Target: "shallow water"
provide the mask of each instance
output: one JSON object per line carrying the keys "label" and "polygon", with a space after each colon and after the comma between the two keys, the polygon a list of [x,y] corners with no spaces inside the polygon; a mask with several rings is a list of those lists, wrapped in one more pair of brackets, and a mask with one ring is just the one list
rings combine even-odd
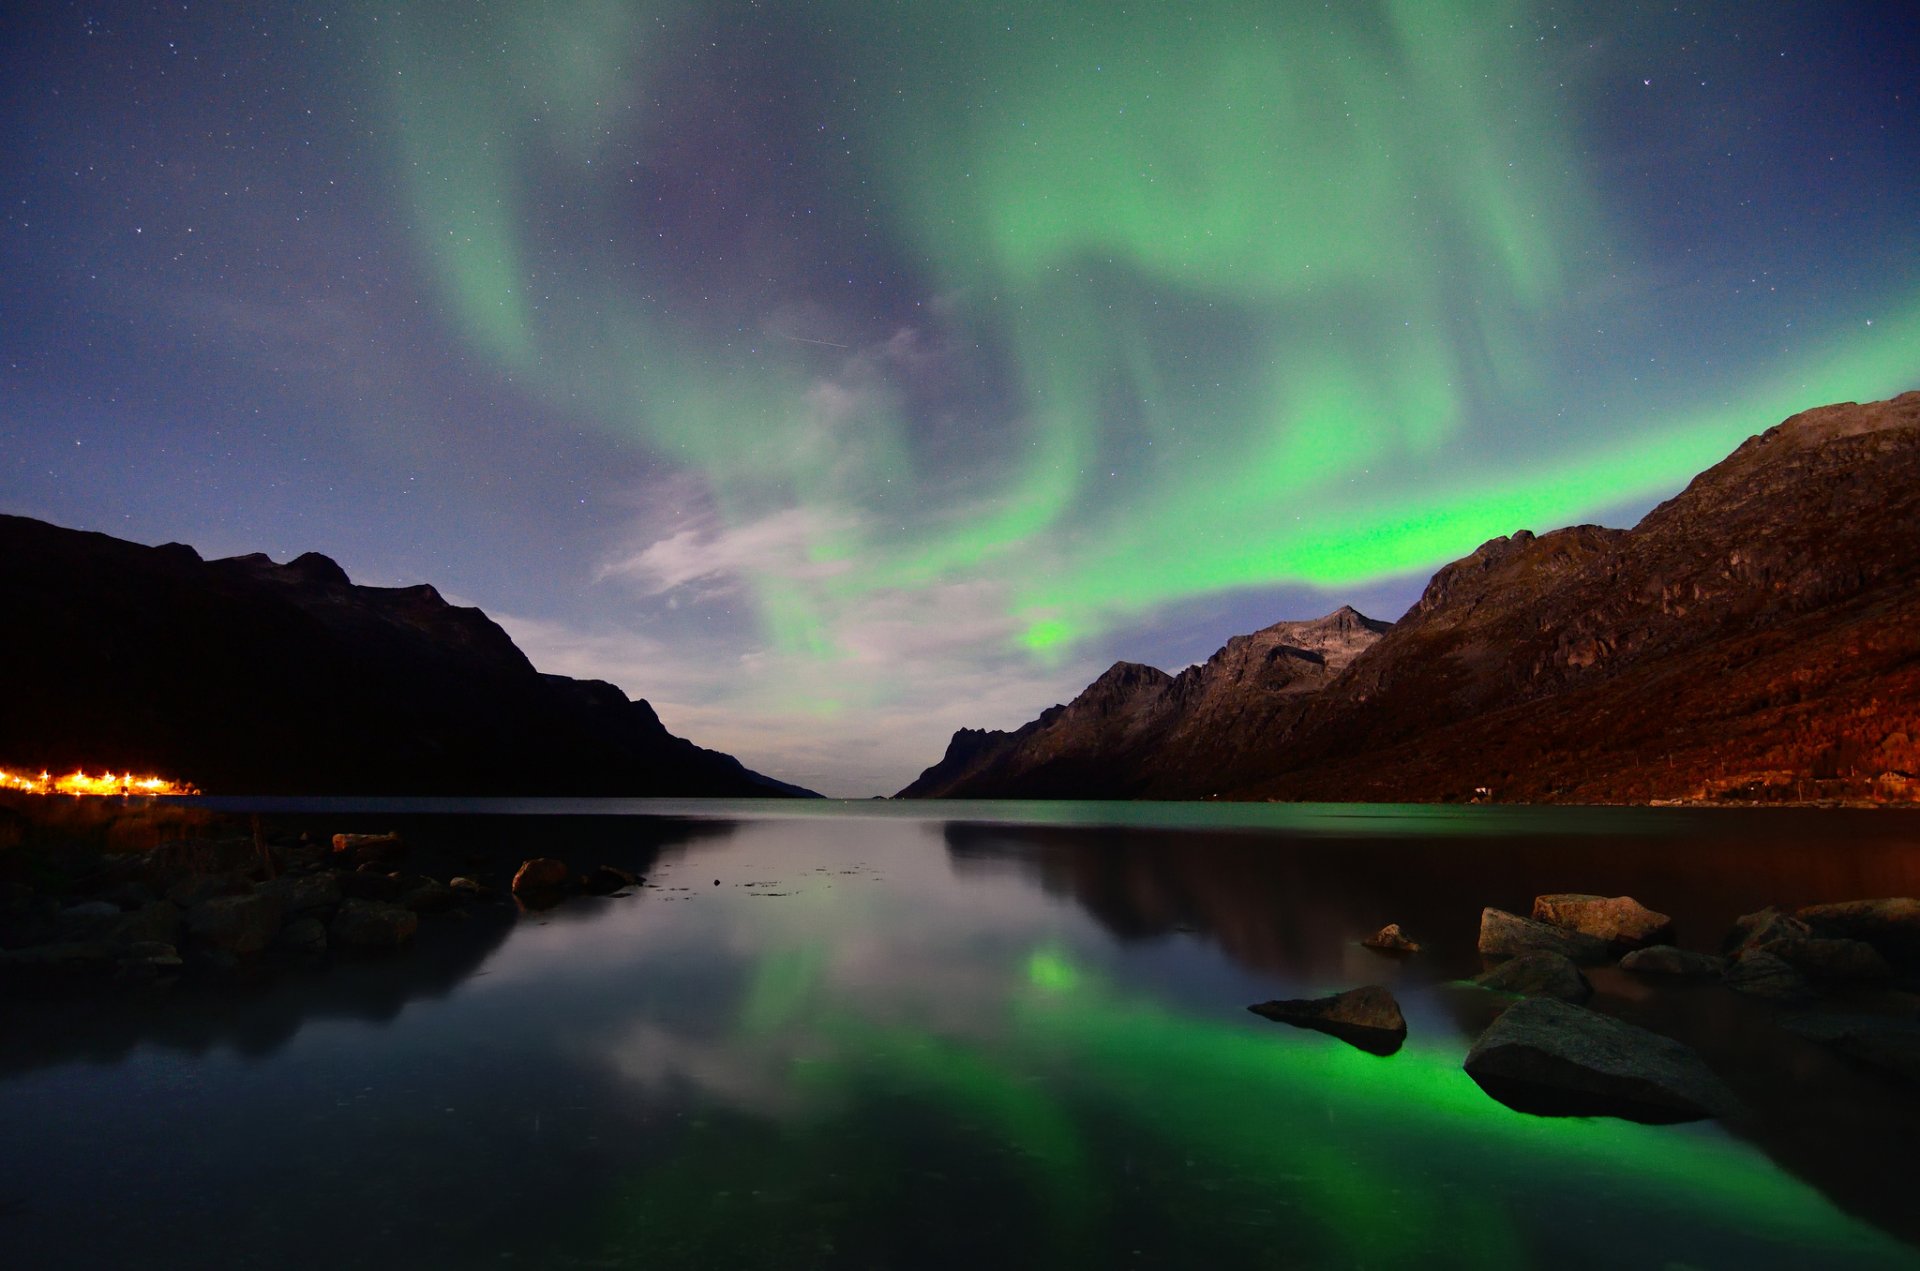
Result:
{"label": "shallow water", "polygon": [[[628,899],[581,899],[540,915],[431,921],[403,958],[293,977],[246,996],[179,995],[156,1005],[10,1006],[0,1045],[0,1250],[17,1267],[875,1267],[1272,1265],[1465,1267],[1920,1266],[1905,1162],[1920,1116],[1913,1092],[1778,1031],[1772,1006],[1720,990],[1596,973],[1596,1006],[1689,1040],[1756,1111],[1736,1126],[1531,1118],[1488,1099],[1459,1063],[1500,1000],[1466,986],[1481,905],[1522,910],[1542,890],[1626,892],[1677,917],[1682,944],[1711,949],[1734,916],[1762,905],[1920,892],[1920,817],[1893,813],[1064,804],[304,803],[269,808],[346,827],[474,834],[473,811],[581,867],[620,856],[647,867],[649,886]],[[1367,983],[1390,984],[1410,1021],[1407,1046],[1385,1058],[1248,1014],[1247,1004]],[[1354,941],[1389,920],[1428,944],[1419,957],[1393,962]]]}

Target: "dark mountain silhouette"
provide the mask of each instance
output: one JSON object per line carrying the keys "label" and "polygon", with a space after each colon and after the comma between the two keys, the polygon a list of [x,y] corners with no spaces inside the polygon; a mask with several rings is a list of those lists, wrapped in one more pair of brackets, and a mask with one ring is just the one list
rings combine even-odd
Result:
{"label": "dark mountain silhouette", "polygon": [[[1629,531],[1587,526],[1495,539],[1436,573],[1420,600],[1389,630],[1370,622],[1315,674],[1289,680],[1290,654],[1243,677],[1116,667],[1080,697],[1011,733],[957,733],[946,757],[901,794],[909,796],[1202,797],[1435,801],[1470,797],[1605,802],[1681,798],[1914,798],[1920,790],[1920,451],[1920,391],[1885,402],[1819,407],[1752,438]],[[1232,663],[1236,648],[1306,624],[1284,624],[1232,642],[1205,666]]]}
{"label": "dark mountain silhouette", "polygon": [[207,562],[181,543],[152,547],[0,514],[0,655],[11,681],[0,723],[0,764],[149,770],[193,781],[210,793],[721,795],[806,794],[666,732],[647,701],[631,701],[613,684],[540,674],[500,627],[478,609],[449,605],[432,586],[357,587],[331,559],[312,552],[282,566],[259,554]]}

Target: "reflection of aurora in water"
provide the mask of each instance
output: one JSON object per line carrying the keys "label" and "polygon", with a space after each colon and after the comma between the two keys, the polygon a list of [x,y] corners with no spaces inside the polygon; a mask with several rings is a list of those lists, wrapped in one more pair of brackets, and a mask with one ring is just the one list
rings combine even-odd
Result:
{"label": "reflection of aurora in water", "polygon": [[[1472,947],[1472,909],[1412,903],[1442,875],[1469,895],[1540,882],[1530,869],[1596,871],[1636,892],[1688,894],[1744,850],[1750,888],[1825,898],[1911,876],[1912,819],[1894,813],[1781,818],[1618,810],[1402,809],[1359,839],[1341,811],[1243,809],[1241,835],[1146,829],[1164,808],[1036,807],[1041,826],[957,827],[896,806],[815,808],[791,817],[766,804],[752,818],[679,825],[559,816],[519,823],[515,838],[584,862],[626,840],[662,845],[639,897],[577,900],[478,938],[457,962],[464,979],[344,1014],[339,995],[386,965],[282,984],[264,997],[152,1005],[142,1029],[42,1037],[21,1011],[0,1039],[0,1105],[32,1154],[0,1154],[8,1250],[21,1265],[244,1266],[270,1247],[290,1271],[324,1271],[374,1256],[384,1265],[911,1267],[1180,1265],[1437,1266],[1920,1266],[1904,1165],[1920,1101],[1807,1047],[1748,1064],[1701,1047],[1757,1111],[1752,1124],[1667,1126],[1526,1117],[1487,1098],[1459,1067],[1489,1000],[1449,982]],[[1386,1059],[1248,1015],[1247,1003],[1365,982],[1389,983],[1409,1018],[1408,1045]],[[1356,893],[1396,869],[1410,876],[1390,901],[1430,944],[1418,959],[1390,963],[1354,946]],[[1676,991],[1682,1014],[1757,1053],[1790,1040],[1772,1024]],[[1605,1008],[1631,1017],[1639,988],[1594,974]],[[1291,928],[1299,942],[1229,942],[1257,918]],[[1267,869],[1262,858],[1301,852],[1319,864]],[[110,1194],[120,1222],[85,1221]],[[1692,903],[1690,928],[1718,929],[1719,920]],[[1178,914],[1180,929],[1134,920]]]}
{"label": "reflection of aurora in water", "polygon": [[[818,950],[780,949],[764,953],[741,1030],[773,1046],[796,1102],[778,1125],[728,1122],[695,1135],[683,1157],[624,1186],[606,1208],[613,1244],[696,1261],[723,1247],[738,1265],[809,1265],[832,1258],[959,1256],[959,1245],[1011,1240],[1039,1265],[1111,1265],[1146,1240],[1154,1252],[1258,1262],[1284,1249],[1302,1265],[1490,1266],[1711,1264],[1836,1259],[1855,1265],[1913,1265],[1911,1251],[1838,1213],[1824,1198],[1719,1131],[1516,1115],[1490,1102],[1459,1067],[1464,1044],[1414,1043],[1385,1061],[1326,1039],[1220,1024],[1119,994],[1051,948],[1040,948],[1006,973],[1005,1016],[988,1036],[955,1037],[879,1021],[820,978]],[[945,1209],[951,1232],[912,1232],[902,1220]],[[930,1163],[926,1134],[956,1161]]]}

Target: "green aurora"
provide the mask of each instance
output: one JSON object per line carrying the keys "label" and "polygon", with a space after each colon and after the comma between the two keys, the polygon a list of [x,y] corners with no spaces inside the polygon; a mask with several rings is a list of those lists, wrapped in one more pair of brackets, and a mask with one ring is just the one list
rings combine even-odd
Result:
{"label": "green aurora", "polygon": [[[1009,650],[1055,659],[1180,601],[1248,588],[1341,590],[1425,572],[1496,535],[1575,522],[1670,493],[1750,433],[1812,404],[1894,394],[1920,374],[1920,284],[1910,228],[1860,246],[1859,260],[1896,261],[1837,302],[1802,279],[1807,320],[1790,331],[1743,327],[1719,297],[1675,295],[1646,213],[1610,181],[1595,122],[1612,82],[1581,78],[1578,21],[1557,6],[1514,3],[1062,5],[923,5],[881,15],[859,4],[765,7],[770,35],[735,58],[778,79],[777,41],[796,32],[813,76],[783,99],[778,124],[741,120],[696,52],[722,41],[697,6],[580,0],[471,16],[467,9],[412,9],[382,68],[414,244],[458,330],[523,391],[697,479],[727,531],[780,519],[809,528],[801,560],[742,565],[766,648],[822,673],[783,690],[785,706],[828,712],[848,702],[849,622],[874,597],[972,585],[994,588]],[[716,220],[744,226],[691,265],[667,232],[637,233],[679,177],[672,159],[692,138],[707,149],[739,147],[749,209],[716,203]],[[858,246],[835,269],[885,265],[919,322],[834,303],[817,271],[793,283],[816,209]],[[932,349],[966,388],[935,413],[915,382],[926,366],[885,352],[900,339]],[[830,132],[803,181],[781,148]]]}

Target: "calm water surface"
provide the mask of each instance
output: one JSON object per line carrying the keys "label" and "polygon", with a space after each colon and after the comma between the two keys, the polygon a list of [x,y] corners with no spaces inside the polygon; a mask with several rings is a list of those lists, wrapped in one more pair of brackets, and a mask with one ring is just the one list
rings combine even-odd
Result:
{"label": "calm water surface", "polygon": [[[601,860],[643,865],[650,885],[628,899],[580,899],[547,913],[428,921],[418,947],[392,962],[345,964],[244,996],[178,995],[158,1005],[9,1006],[0,1043],[0,1248],[8,1267],[1091,1267],[1237,1265],[1372,1267],[1920,1266],[1907,1163],[1920,1117],[1914,1093],[1778,1031],[1774,1007],[1706,985],[1657,986],[1602,970],[1596,1006],[1689,1040],[1756,1110],[1743,1123],[1648,1127],[1607,1119],[1536,1119],[1494,1103],[1460,1070],[1461,1057],[1501,1001],[1466,986],[1481,905],[1523,910],[1541,890],[1628,892],[1677,917],[1682,944],[1712,949],[1734,915],[1766,904],[1920,892],[1920,817],[1891,813],[981,804],[340,803],[318,805],[320,822],[344,830],[403,821],[410,837],[499,834],[586,867]],[[1407,1046],[1385,1058],[1248,1014],[1248,1003],[1388,983],[1410,1021]],[[1400,921],[1429,951],[1396,963],[1354,943],[1385,921]]]}

